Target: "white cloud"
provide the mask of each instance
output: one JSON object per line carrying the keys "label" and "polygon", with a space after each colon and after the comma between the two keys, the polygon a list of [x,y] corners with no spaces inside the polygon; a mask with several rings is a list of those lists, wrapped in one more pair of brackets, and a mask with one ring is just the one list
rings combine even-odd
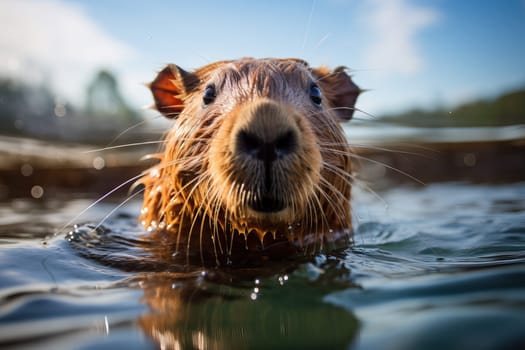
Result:
{"label": "white cloud", "polygon": [[6,75],[36,83],[45,82],[67,97],[79,101],[82,92],[95,71],[102,67],[111,67],[135,55],[134,51],[123,43],[112,37],[96,24],[80,6],[57,0],[1,0],[0,5],[0,22],[2,26],[0,33],[0,75]]}
{"label": "white cloud", "polygon": [[369,32],[371,42],[365,49],[365,58],[368,66],[382,71],[387,74],[391,73],[412,74],[420,72],[424,67],[425,62],[418,46],[417,37],[420,31],[436,22],[440,14],[433,8],[412,5],[408,0],[367,0],[363,22]]}

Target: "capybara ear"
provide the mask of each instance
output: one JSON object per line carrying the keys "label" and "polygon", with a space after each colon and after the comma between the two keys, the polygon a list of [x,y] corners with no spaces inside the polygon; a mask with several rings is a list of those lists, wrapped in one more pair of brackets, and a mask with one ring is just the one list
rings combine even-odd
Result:
{"label": "capybara ear", "polygon": [[187,72],[174,64],[170,64],[163,69],[149,85],[154,98],[156,109],[168,118],[175,118],[184,110],[184,101],[187,96],[195,87],[198,83],[198,78],[192,73]]}
{"label": "capybara ear", "polygon": [[317,79],[317,83],[330,103],[333,110],[340,120],[347,121],[351,119],[353,115],[357,98],[362,91],[352,80],[350,76],[346,72],[346,67],[341,67],[336,68],[332,71],[325,67],[313,69],[312,72]]}

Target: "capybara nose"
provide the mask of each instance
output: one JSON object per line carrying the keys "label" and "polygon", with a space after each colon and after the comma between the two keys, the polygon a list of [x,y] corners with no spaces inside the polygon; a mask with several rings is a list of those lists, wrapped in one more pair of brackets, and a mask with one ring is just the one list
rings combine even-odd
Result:
{"label": "capybara nose", "polygon": [[257,134],[249,130],[239,130],[237,137],[237,151],[247,155],[253,158],[264,162],[265,165],[269,165],[276,160],[293,153],[297,147],[297,138],[295,130],[281,131],[283,130],[275,130],[275,136],[271,135],[267,135],[271,137],[261,136],[268,133]]}
{"label": "capybara nose", "polygon": [[262,191],[268,196],[274,196],[279,183],[284,183],[288,173],[282,169],[288,169],[293,160],[293,155],[299,153],[301,149],[298,127],[295,114],[293,110],[279,103],[265,99],[261,99],[248,104],[239,113],[238,123],[232,134],[234,146],[233,151],[241,162],[239,166],[252,184],[257,184],[258,192]]}
{"label": "capybara nose", "polygon": [[287,156],[299,151],[299,132],[297,123],[294,117],[294,111],[279,103],[266,99],[260,99],[248,104],[239,113],[240,117],[237,121],[237,128],[234,128],[233,139],[235,146],[235,153],[240,156],[248,156],[248,159],[262,161],[265,167],[271,167],[272,163]]}

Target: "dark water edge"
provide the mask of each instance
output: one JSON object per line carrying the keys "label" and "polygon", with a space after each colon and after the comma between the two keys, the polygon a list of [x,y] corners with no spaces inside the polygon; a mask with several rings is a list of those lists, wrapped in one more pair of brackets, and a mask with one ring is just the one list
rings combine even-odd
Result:
{"label": "dark water edge", "polygon": [[373,194],[364,186],[354,186],[355,239],[353,247],[296,261],[275,263],[262,269],[206,269],[199,266],[185,267],[157,254],[144,237],[144,229],[135,222],[140,203],[135,201],[118,210],[95,231],[88,226],[98,224],[118,203],[99,204],[74,221],[81,224],[69,235],[70,225],[54,237],[48,237],[90,204],[91,200],[74,199],[44,203],[22,199],[0,204],[0,348],[73,348],[77,349],[152,348],[250,348],[454,349],[521,349],[525,343],[525,182],[501,184],[439,183],[424,186],[402,185]]}

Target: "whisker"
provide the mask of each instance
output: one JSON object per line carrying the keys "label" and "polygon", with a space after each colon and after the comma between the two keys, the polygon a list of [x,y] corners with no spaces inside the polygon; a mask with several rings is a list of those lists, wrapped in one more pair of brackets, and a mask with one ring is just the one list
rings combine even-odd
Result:
{"label": "whisker", "polygon": [[[216,263],[218,265],[220,265],[219,254],[217,250],[217,244],[219,249],[220,254],[223,255],[224,251],[222,247],[222,243],[219,236],[219,232],[218,217],[220,209],[220,194],[217,190],[213,190],[210,201],[208,207],[209,207],[208,211],[212,214],[208,216],[208,222],[211,228],[212,228],[211,235],[214,252]],[[209,178],[207,188],[213,188],[211,185],[211,181]]]}
{"label": "whisker", "polygon": [[326,110],[317,112],[318,113],[322,113],[326,111],[327,110],[350,110],[355,112],[359,112],[374,119],[378,118],[379,117],[371,113],[365,111],[359,108],[355,107],[340,106],[338,107],[334,107],[327,109]]}
{"label": "whisker", "polygon": [[[186,218],[184,214],[186,212],[187,208],[190,204],[189,203],[194,193],[197,189],[201,181],[201,177],[198,176],[191,181],[185,187],[192,185],[191,189],[186,196],[185,200],[181,209],[179,210],[182,215],[182,219]],[[179,245],[183,227],[183,221],[179,224],[176,244],[178,248]],[[187,258],[189,258],[189,247],[192,233],[191,230],[188,232],[187,245]],[[185,189],[181,189],[178,193],[182,193]]]}
{"label": "whisker", "polygon": [[[389,153],[403,154],[408,155],[418,156],[426,158],[432,158],[420,153],[391,149],[383,147],[356,144],[352,144],[350,147],[354,149],[359,149],[372,150],[381,151]],[[351,156],[357,153],[350,150],[346,151],[330,148],[321,147],[320,149],[331,153]]]}
{"label": "whisker", "polygon": [[146,120],[143,120],[127,128],[121,132],[111,140],[107,146],[110,146],[115,142],[121,137],[128,132],[146,123]]}
{"label": "whisker", "polygon": [[140,146],[152,144],[160,144],[165,142],[161,140],[159,141],[146,141],[142,142],[125,144],[106,147],[82,152],[84,154],[86,154],[100,152],[104,151],[117,149],[131,147]]}
{"label": "whisker", "polygon": [[52,237],[55,237],[62,233],[65,229],[69,226],[84,214],[93,207],[126,185],[142,177],[143,173],[133,177],[127,180],[119,185],[115,187],[105,194],[99,198],[83,210],[72,219],[63,226],[57,231],[54,233]]}
{"label": "whisker", "polygon": [[315,8],[316,2],[316,0],[313,0],[312,3],[308,19],[307,25],[303,39],[302,47],[303,51],[305,49],[308,38],[312,20]]}
{"label": "whisker", "polygon": [[[336,207],[329,196],[327,192],[323,190],[322,186],[317,185],[316,188],[321,196],[322,196],[327,204],[331,209],[334,213],[338,220],[341,227],[345,227],[345,223],[342,218],[345,216],[344,209]],[[331,193],[332,193],[341,199],[340,197],[344,197],[332,184],[331,189],[332,189]],[[322,185],[331,185],[330,183],[323,179],[321,179]],[[330,231],[332,225],[328,225],[328,230]],[[325,215],[326,217],[326,212]],[[327,221],[328,223],[328,218]]]}
{"label": "whisker", "polygon": [[[313,196],[311,197],[315,199],[314,204],[316,204],[318,211],[316,211],[316,222],[318,219],[317,215],[319,212],[321,219],[321,228],[316,230],[314,234],[315,235],[314,239],[313,250],[313,254],[314,252],[315,254],[317,241],[320,241],[319,236],[322,236],[324,231],[330,226],[324,212],[322,204],[317,196]],[[322,249],[322,242],[321,245],[320,249]]]}
{"label": "whisker", "polygon": [[352,157],[358,159],[367,161],[376,164],[383,166],[387,168],[405,176],[420,184],[425,186],[426,184],[422,181],[411,175],[401,170],[382,162],[369,158],[355,154],[353,154]]}
{"label": "whisker", "polygon": [[[366,181],[362,179],[359,179],[353,175],[342,170],[330,164],[324,163],[325,169],[330,172],[339,177],[349,186],[355,185],[362,188],[366,191],[369,192],[383,203],[387,207],[389,206],[384,199],[366,183]],[[349,176],[349,179],[345,178]]]}
{"label": "whisker", "polygon": [[145,190],[143,189],[140,190],[134,193],[129,196],[118,205],[114,208],[106,215],[102,218],[98,224],[93,228],[93,231],[96,231],[110,216],[123,206],[132,199],[136,197],[137,195],[142,193]]}
{"label": "whisker", "polygon": [[365,144],[357,144],[353,143],[349,146],[353,149],[359,149],[376,150],[393,153],[397,153],[413,155],[422,155],[418,153],[399,150],[385,147],[371,145]]}
{"label": "whisker", "polygon": [[315,44],[314,50],[317,50],[331,35],[330,31],[329,33],[328,33],[320,39],[316,45]]}

